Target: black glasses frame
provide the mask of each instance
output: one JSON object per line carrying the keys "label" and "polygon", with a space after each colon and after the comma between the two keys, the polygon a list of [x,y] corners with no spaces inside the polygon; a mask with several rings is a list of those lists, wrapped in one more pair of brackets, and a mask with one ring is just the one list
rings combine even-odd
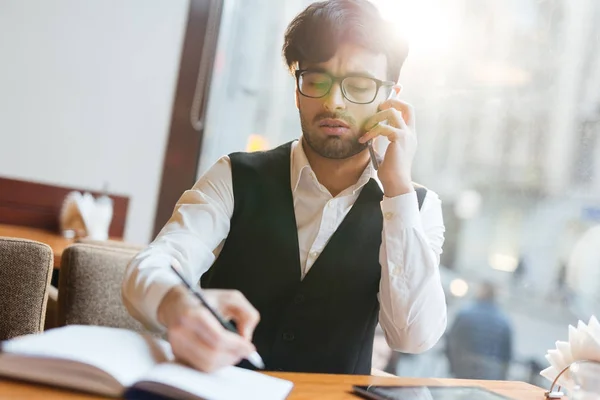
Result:
{"label": "black glasses frame", "polygon": [[[322,71],[308,70],[304,69],[304,70],[299,69],[295,71],[296,83],[299,92],[304,96],[310,98],[322,98],[326,96],[330,93],[331,89],[336,82],[339,82],[342,93],[345,99],[355,104],[370,104],[375,100],[381,87],[391,87],[395,85],[395,82],[391,81],[383,81],[372,77],[360,75],[336,76],[326,72]],[[363,78],[373,80],[376,84],[376,90],[372,99],[367,102],[356,102],[349,98],[345,91],[343,83],[346,78]],[[300,78],[306,73],[320,73],[326,75],[331,78],[331,84],[328,90],[322,96],[309,96],[302,92],[300,82]]]}

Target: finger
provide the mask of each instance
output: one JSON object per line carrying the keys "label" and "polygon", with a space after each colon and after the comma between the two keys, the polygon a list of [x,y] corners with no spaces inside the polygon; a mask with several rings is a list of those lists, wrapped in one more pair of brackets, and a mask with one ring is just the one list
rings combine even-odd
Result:
{"label": "finger", "polygon": [[375,114],[368,119],[365,123],[363,128],[367,131],[372,129],[378,125],[376,124],[378,124],[387,120],[390,118],[391,111],[385,110],[384,111],[380,111]]}
{"label": "finger", "polygon": [[415,115],[413,106],[408,103],[401,100],[395,99],[389,99],[382,103],[378,108],[382,111],[389,109],[395,109],[401,112],[402,118],[408,126],[414,126],[415,120]]}
{"label": "finger", "polygon": [[196,335],[199,341],[203,342],[206,346],[219,351],[232,351],[245,357],[255,350],[254,345],[244,338],[237,334],[226,330],[206,308],[200,308],[183,320],[183,327]]}
{"label": "finger", "polygon": [[218,349],[231,350],[244,355],[248,355],[255,350],[254,345],[247,339],[239,335],[224,328],[212,314],[205,308],[199,308],[194,317],[185,320],[186,327],[195,332],[198,336],[204,340],[207,345]]}
{"label": "finger", "polygon": [[260,314],[245,297],[240,291],[231,291],[221,301],[220,307],[223,313],[231,317],[235,321],[241,335],[246,339],[251,340],[254,330],[259,322],[260,320]]}
{"label": "finger", "polygon": [[228,351],[234,352],[242,357],[246,357],[256,350],[255,346],[251,342],[245,338],[236,333],[225,330],[219,342],[219,348]]}
{"label": "finger", "polygon": [[408,127],[403,117],[402,111],[397,110],[396,108],[390,108],[385,110],[384,109],[383,113],[387,113],[388,116],[387,119],[388,124],[396,128],[403,129],[408,129]]}
{"label": "finger", "polygon": [[244,356],[231,351],[227,351],[217,350],[199,340],[194,332],[181,328],[171,332],[169,338],[174,354],[178,359],[195,368],[202,371],[209,372],[219,368],[239,363]]}
{"label": "finger", "polygon": [[404,118],[405,111],[399,110],[393,107],[388,107],[379,113],[386,115],[386,118],[389,124],[397,128],[404,129],[408,129],[407,123]]}
{"label": "finger", "polygon": [[373,129],[376,125],[386,120],[388,124],[394,127],[402,129],[406,129],[408,128],[405,122],[402,117],[402,113],[394,108],[389,108],[379,112],[370,118],[365,124],[367,130]]}
{"label": "finger", "polygon": [[391,141],[396,141],[401,134],[402,134],[403,130],[398,129],[388,125],[379,124],[373,128],[360,138],[358,142],[365,143],[379,136],[383,136],[387,137]]}
{"label": "finger", "polygon": [[201,306],[195,308],[186,314],[182,319],[182,325],[188,330],[194,332],[204,342],[209,346],[216,347],[220,339],[220,337],[225,330],[214,316],[205,308]]}

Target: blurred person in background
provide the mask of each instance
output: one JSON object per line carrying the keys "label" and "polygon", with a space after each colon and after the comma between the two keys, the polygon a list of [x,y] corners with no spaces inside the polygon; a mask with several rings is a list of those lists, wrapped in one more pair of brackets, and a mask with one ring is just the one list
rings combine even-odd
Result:
{"label": "blurred person in background", "polygon": [[482,282],[479,287],[476,296],[475,302],[458,312],[452,325],[447,333],[446,350],[451,373],[455,378],[469,379],[505,380],[512,357],[512,348],[513,332],[508,318],[498,305],[496,301],[496,288],[492,282]]}

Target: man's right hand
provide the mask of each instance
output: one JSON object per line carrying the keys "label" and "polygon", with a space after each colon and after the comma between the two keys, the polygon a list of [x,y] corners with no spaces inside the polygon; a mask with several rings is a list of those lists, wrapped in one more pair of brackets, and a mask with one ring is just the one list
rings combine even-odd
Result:
{"label": "man's right hand", "polygon": [[225,329],[211,313],[183,286],[175,286],[167,293],[160,304],[158,310],[158,321],[167,328],[168,339],[172,347],[173,352],[177,359],[201,371],[210,372],[223,367],[237,364],[243,359],[248,357],[255,349],[251,341],[254,330],[260,319],[258,312],[251,304],[239,291],[210,289],[202,290],[207,302],[212,306],[225,318],[234,320],[241,335],[236,334]]}

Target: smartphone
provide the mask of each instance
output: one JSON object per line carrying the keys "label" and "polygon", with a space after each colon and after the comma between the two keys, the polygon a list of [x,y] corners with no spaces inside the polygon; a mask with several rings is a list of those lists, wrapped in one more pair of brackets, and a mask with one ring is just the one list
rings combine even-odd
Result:
{"label": "smartphone", "polygon": [[365,386],[355,385],[353,388],[353,393],[363,398],[371,400],[510,400],[509,398],[481,387],[465,386],[380,386],[377,385]]}
{"label": "smartphone", "polygon": [[[375,170],[378,170],[379,166],[379,161],[376,153],[373,147],[372,140],[369,140],[367,143],[368,148],[372,164]],[[396,91],[392,88],[390,94],[386,100],[395,99],[397,98],[396,93]]]}

